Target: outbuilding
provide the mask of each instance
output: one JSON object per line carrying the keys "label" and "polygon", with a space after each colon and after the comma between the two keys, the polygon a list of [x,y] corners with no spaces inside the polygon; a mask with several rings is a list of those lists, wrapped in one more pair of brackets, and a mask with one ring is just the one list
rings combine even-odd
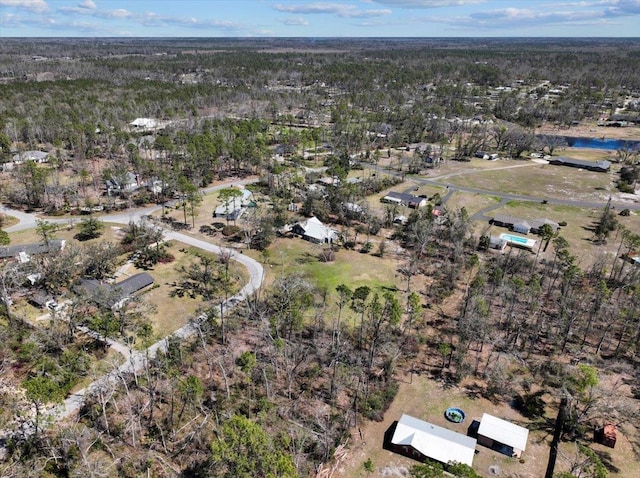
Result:
{"label": "outbuilding", "polygon": [[510,456],[519,458],[526,447],[529,431],[528,429],[486,413],[483,413],[478,430],[478,443],[482,445]]}
{"label": "outbuilding", "polygon": [[420,461],[430,458],[445,464],[454,462],[461,463],[471,466],[475,455],[476,439],[407,415],[403,414],[397,424],[391,440],[391,449],[396,452]]}

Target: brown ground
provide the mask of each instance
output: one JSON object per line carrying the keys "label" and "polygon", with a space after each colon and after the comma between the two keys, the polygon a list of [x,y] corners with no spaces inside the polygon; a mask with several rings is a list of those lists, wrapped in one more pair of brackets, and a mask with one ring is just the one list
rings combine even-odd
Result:
{"label": "brown ground", "polygon": [[578,137],[601,138],[635,140],[640,140],[640,126],[618,127],[612,127],[598,126],[595,124],[581,124],[576,126],[566,127],[561,127],[551,124],[546,124],[534,130],[536,134],[548,134],[568,136]]}

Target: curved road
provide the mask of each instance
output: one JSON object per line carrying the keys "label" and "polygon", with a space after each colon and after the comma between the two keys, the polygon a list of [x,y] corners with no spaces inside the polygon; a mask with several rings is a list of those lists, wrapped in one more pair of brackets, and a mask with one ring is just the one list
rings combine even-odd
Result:
{"label": "curved road", "polygon": [[[126,360],[120,367],[96,380],[83,389],[71,395],[60,405],[48,413],[50,421],[57,421],[71,416],[78,412],[84,401],[84,397],[89,393],[107,389],[121,380],[124,374],[137,373],[144,369],[148,361],[156,356],[159,351],[165,352],[169,337],[186,338],[196,333],[199,329],[197,321],[201,316],[140,352],[114,340],[105,340],[109,345],[124,356]],[[164,239],[182,242],[212,253],[219,254],[224,251],[230,253],[231,259],[241,264],[248,270],[250,277],[249,282],[234,296],[228,299],[222,306],[224,311],[231,309],[241,300],[246,299],[261,287],[264,277],[264,270],[260,263],[245,255],[234,250],[221,247],[179,232],[162,229]],[[100,217],[104,221],[124,224],[140,221],[143,216],[151,214],[160,209],[161,204],[148,207]],[[0,206],[0,212],[18,218],[20,222],[4,230],[8,232],[19,231],[37,227],[37,222],[39,218],[35,215]],[[256,181],[256,179],[246,179],[218,185],[201,190],[203,194],[210,193],[237,184],[245,185]],[[70,219],[46,219],[50,222],[61,224],[68,224]],[[79,329],[92,335],[97,335],[85,328]],[[29,429],[24,432],[29,433]]]}

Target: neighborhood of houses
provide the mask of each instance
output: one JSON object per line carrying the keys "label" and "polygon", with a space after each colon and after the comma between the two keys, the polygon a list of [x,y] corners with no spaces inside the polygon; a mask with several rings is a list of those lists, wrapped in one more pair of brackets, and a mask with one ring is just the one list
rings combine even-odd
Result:
{"label": "neighborhood of houses", "polygon": [[[88,297],[95,302],[113,309],[120,307],[137,292],[153,284],[154,280],[148,273],[144,272],[133,275],[118,283],[113,283],[91,279],[83,279],[73,287],[74,292],[81,296]],[[0,247],[0,260],[11,261],[20,264],[29,263],[34,256],[65,250],[66,240],[53,239],[45,243],[35,243],[5,246]],[[29,274],[24,277],[23,281],[28,292],[27,299],[31,304],[41,309],[58,309],[56,298],[47,294],[37,285],[41,278],[40,274]],[[8,297],[4,299],[12,302],[12,298]]]}

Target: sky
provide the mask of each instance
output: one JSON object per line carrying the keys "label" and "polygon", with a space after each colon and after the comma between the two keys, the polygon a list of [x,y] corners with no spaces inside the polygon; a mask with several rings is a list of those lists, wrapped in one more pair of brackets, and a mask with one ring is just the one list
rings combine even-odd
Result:
{"label": "sky", "polygon": [[640,0],[336,0],[327,2],[314,0],[0,0],[0,37],[620,37],[640,37]]}

